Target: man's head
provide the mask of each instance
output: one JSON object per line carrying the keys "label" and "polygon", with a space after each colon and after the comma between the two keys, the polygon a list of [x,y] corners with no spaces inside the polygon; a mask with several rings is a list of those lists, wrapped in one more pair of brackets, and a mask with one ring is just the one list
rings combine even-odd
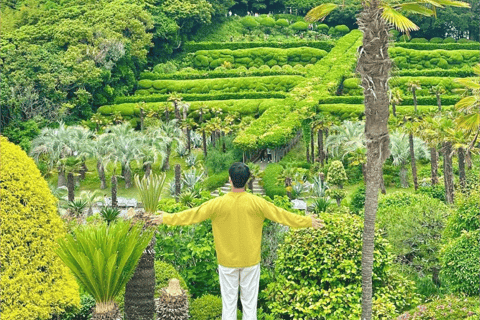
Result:
{"label": "man's head", "polygon": [[243,188],[248,180],[250,176],[250,171],[248,167],[244,163],[240,162],[235,162],[229,169],[229,175],[232,182],[234,188]]}

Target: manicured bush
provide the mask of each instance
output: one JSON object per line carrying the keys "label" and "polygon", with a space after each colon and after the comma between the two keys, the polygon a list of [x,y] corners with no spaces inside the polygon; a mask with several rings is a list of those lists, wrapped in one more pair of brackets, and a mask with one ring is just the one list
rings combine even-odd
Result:
{"label": "manicured bush", "polygon": [[443,39],[441,43],[421,43],[399,42],[401,41],[395,43],[395,47],[400,48],[405,48],[417,50],[440,50],[438,49],[445,50],[474,50],[478,51],[479,42],[465,43],[443,43]]}
{"label": "manicured bush", "polygon": [[191,304],[191,296],[189,292],[188,287],[185,281],[175,268],[174,266],[166,262],[160,260],[156,260],[154,265],[155,271],[155,278],[156,282],[155,289],[155,298],[160,297],[161,293],[161,289],[169,286],[169,281],[174,278],[178,279],[181,289],[185,290],[187,296],[189,300],[189,304]]}
{"label": "manicured bush", "polygon": [[[334,41],[330,40],[324,41],[296,40],[298,41],[262,41],[240,42],[187,42],[183,45],[182,49],[187,52],[195,52],[201,50],[221,50],[228,49],[233,50],[255,48],[259,47],[278,48],[284,49],[300,47],[310,47],[324,50],[328,52],[334,47]],[[288,27],[288,22],[284,20],[287,24]]]}
{"label": "manicured bush", "polygon": [[285,19],[279,19],[275,22],[276,26],[281,27],[288,27],[289,25],[288,21]]}
{"label": "manicured bush", "polygon": [[440,253],[442,262],[440,271],[441,279],[445,281],[447,287],[454,292],[464,293],[473,296],[478,295],[479,291],[478,284],[478,280],[479,272],[478,268],[480,245],[479,246],[480,230],[473,231],[465,231],[458,237],[452,240],[444,247]]}
{"label": "manicured bush", "polygon": [[229,175],[228,170],[226,170],[219,173],[210,175],[202,182],[203,188],[209,191],[212,191],[217,189],[223,186],[228,180]]}
{"label": "manicured bush", "polygon": [[444,236],[447,238],[455,238],[460,236],[465,231],[473,231],[480,228],[480,222],[478,218],[479,210],[479,204],[480,194],[477,189],[470,194],[464,194],[460,192],[456,195],[455,204],[455,209],[449,218],[445,229]]}
{"label": "manicured bush", "polygon": [[428,43],[428,40],[424,38],[414,38],[409,42],[414,43]]}
{"label": "manicured bush", "polygon": [[[347,319],[358,318],[361,313],[361,260],[363,221],[357,215],[324,213],[319,216],[325,223],[325,227],[319,230],[308,228],[292,229],[286,236],[283,244],[279,246],[277,259],[275,265],[276,281],[269,284],[264,292],[267,296],[270,313],[277,319],[283,318],[308,319]],[[389,269],[394,260],[388,251],[388,242],[376,234],[373,270],[373,311],[375,319],[392,319],[396,313],[413,306],[417,301],[413,283]]]}
{"label": "manicured bush", "polygon": [[352,198],[350,204],[350,209],[353,213],[357,214],[361,212],[364,208],[365,204],[365,198],[366,190],[364,185],[360,185],[360,186],[356,188],[352,195]]}
{"label": "manicured bush", "polygon": [[254,17],[250,16],[246,16],[241,19],[241,22],[244,27],[250,29],[256,28],[259,24]]}
{"label": "manicured bush", "polygon": [[282,196],[286,195],[286,191],[284,186],[277,185],[277,179],[283,171],[283,167],[279,164],[269,164],[264,171],[264,176],[262,179],[263,183],[263,187],[267,196],[273,199],[275,195]]}
{"label": "manicured bush", "polygon": [[[480,52],[473,50],[422,50],[408,49],[400,47],[389,48],[389,55],[400,69],[427,69],[431,68],[427,63],[434,67],[441,68],[457,68],[465,66],[473,67],[477,63],[480,58]],[[438,66],[440,59],[444,59],[446,63],[442,60],[442,66]]]}
{"label": "manicured bush", "polygon": [[448,37],[444,39],[443,42],[444,43],[456,43],[456,40],[452,37]]}
{"label": "manicured bush", "polygon": [[318,31],[322,33],[327,34],[329,29],[328,25],[324,24],[319,24],[317,27]]}
{"label": "manicured bush", "polygon": [[18,146],[11,143],[4,137],[0,137],[0,147],[2,154],[0,161],[1,182],[0,195],[0,234],[0,255],[1,275],[0,287],[1,295],[1,314],[2,320],[27,319],[47,319],[54,314],[60,314],[66,309],[79,306],[80,302],[79,289],[77,283],[68,269],[55,252],[58,245],[56,240],[66,235],[67,231],[64,224],[57,211],[57,200],[51,193],[46,181],[41,175],[33,160]]}
{"label": "manicured bush", "polygon": [[289,26],[291,27],[290,28],[296,31],[304,31],[308,30],[308,24],[305,22],[301,21],[298,21]]}
{"label": "manicured bush", "polygon": [[350,79],[345,79],[343,83],[344,88],[353,89],[360,89],[360,85],[361,81],[359,78],[348,78]]}
{"label": "manicured bush", "polygon": [[338,35],[342,36],[347,34],[351,30],[345,25],[339,25],[335,26],[335,34]]}
{"label": "manicured bush", "polygon": [[208,294],[194,300],[191,305],[189,310],[193,320],[216,320],[222,318],[222,298],[218,296],[210,295],[212,294]]}
{"label": "manicured bush", "polygon": [[263,26],[268,27],[274,27],[276,24],[275,19],[274,19],[270,17],[262,17],[259,19],[259,23]]}
{"label": "manicured bush", "polygon": [[380,200],[377,215],[377,220],[376,224],[379,229],[381,234],[389,240],[392,244],[393,252],[402,263],[414,267],[416,271],[423,274],[432,272],[433,268],[439,269],[440,262],[438,254],[441,243],[441,235],[447,219],[451,212],[449,208],[445,203],[441,201],[422,194],[415,194],[403,192],[396,192],[387,195]]}
{"label": "manicured bush", "polygon": [[145,79],[138,81],[137,85],[139,86],[137,87],[144,89],[148,89],[152,87],[153,83],[153,81]]}
{"label": "manicured bush", "polygon": [[431,38],[429,42],[432,43],[443,43],[443,39],[439,37],[434,37],[432,38]]}
{"label": "manicured bush", "polygon": [[422,304],[399,316],[397,319],[401,319],[410,320],[408,319],[423,320],[439,319],[446,320],[471,319],[477,319],[480,315],[480,303],[478,298],[467,298],[455,295],[448,295],[443,297],[439,297],[432,301],[425,304]]}
{"label": "manicured bush", "polygon": [[468,39],[462,38],[458,40],[457,39],[457,43],[472,43],[473,41]]}
{"label": "manicured bush", "polygon": [[392,73],[397,76],[404,76],[417,77],[421,76],[438,77],[473,77],[474,75],[473,68],[465,64],[462,68],[458,68],[444,69],[440,68],[424,69],[419,70],[415,69],[410,69],[398,70]]}

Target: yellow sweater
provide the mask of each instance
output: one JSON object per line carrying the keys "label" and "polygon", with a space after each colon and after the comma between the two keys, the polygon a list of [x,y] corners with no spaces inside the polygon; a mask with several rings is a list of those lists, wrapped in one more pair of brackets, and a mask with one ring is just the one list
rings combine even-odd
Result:
{"label": "yellow sweater", "polygon": [[261,244],[263,223],[265,218],[291,227],[312,227],[312,220],[311,216],[302,216],[288,212],[257,196],[246,192],[230,192],[223,196],[208,201],[197,207],[173,214],[163,213],[163,223],[170,225],[188,225],[198,223],[207,219],[211,219],[218,264],[226,267],[237,268],[249,267],[258,264],[261,259]]}

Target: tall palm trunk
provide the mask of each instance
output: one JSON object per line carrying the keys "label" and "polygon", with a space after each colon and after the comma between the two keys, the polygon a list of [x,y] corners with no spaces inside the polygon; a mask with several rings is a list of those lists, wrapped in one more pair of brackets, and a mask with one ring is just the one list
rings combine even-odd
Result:
{"label": "tall palm trunk", "polygon": [[314,137],[314,132],[313,128],[309,131],[311,131],[310,136],[310,140],[311,156],[311,162],[313,163],[315,162],[315,158],[314,145],[315,144]]}
{"label": "tall palm trunk", "polygon": [[[325,163],[328,164],[328,151],[326,148],[324,154],[325,155],[324,160],[325,158]],[[325,128],[325,140],[327,140],[329,133],[328,127],[326,130]]]}
{"label": "tall palm trunk", "polygon": [[465,159],[468,171],[469,170],[473,169],[472,168],[471,152],[470,149],[467,148]]}
{"label": "tall palm trunk", "polygon": [[65,175],[65,171],[60,165],[58,168],[58,178],[57,187],[63,187],[67,185],[67,181]]}
{"label": "tall palm trunk", "polygon": [[322,168],[324,165],[324,155],[323,138],[323,129],[320,129],[318,132],[318,142],[317,140],[318,148],[318,154]]}
{"label": "tall palm trunk", "polygon": [[177,203],[179,200],[179,196],[181,192],[181,168],[179,164],[176,164],[175,167],[175,199]]}
{"label": "tall palm trunk", "polygon": [[170,114],[169,110],[168,105],[166,105],[165,112],[166,122],[170,121]]}
{"label": "tall palm trunk", "polygon": [[111,182],[111,206],[114,208],[118,207],[117,196],[117,178],[115,170],[114,170],[112,175]]}
{"label": "tall palm trunk", "polygon": [[386,193],[386,189],[384,179],[383,172],[383,168],[380,176],[380,187],[381,193],[385,195]]}
{"label": "tall palm trunk", "polygon": [[86,173],[88,170],[88,169],[85,162],[85,158],[84,158],[81,165],[81,169],[79,171],[79,178],[82,182],[85,178]]}
{"label": "tall palm trunk", "polygon": [[152,164],[149,162],[143,165],[145,173],[144,177],[147,178],[149,177],[151,172],[151,168]]}
{"label": "tall palm trunk", "polygon": [[432,186],[438,184],[438,155],[437,151],[435,147],[431,147],[433,148],[430,148],[431,160],[431,182]]}
{"label": "tall palm trunk", "polygon": [[446,202],[452,204],[454,200],[454,196],[453,175],[453,169],[451,153],[452,149],[452,143],[448,141],[444,142],[443,152],[444,174],[444,180],[446,196]]}
{"label": "tall palm trunk", "polygon": [[412,173],[415,191],[416,190],[418,189],[418,185],[417,172],[415,155],[414,148],[414,144],[413,135],[411,132],[409,135],[409,144],[411,161]]}
{"label": "tall palm trunk", "polygon": [[178,121],[177,124],[180,124],[181,118],[180,112],[178,107],[178,103],[174,101],[174,108],[175,116]]}
{"label": "tall palm trunk", "polygon": [[378,190],[380,185],[383,163],[390,154],[388,129],[387,125],[389,113],[388,80],[392,63],[388,55],[388,46],[389,28],[381,18],[382,10],[379,6],[379,0],[373,0],[368,3],[362,2],[364,8],[357,18],[359,29],[363,31],[363,47],[359,49],[359,56],[356,70],[360,73],[364,90],[365,113],[366,117],[365,132],[367,151],[365,211],[362,253],[362,312],[361,319],[372,320],[372,280],[375,222],[378,205]]}
{"label": "tall palm trunk", "polygon": [[128,166],[126,166],[124,172],[125,188],[127,189],[131,187],[132,185],[132,180],[131,176],[132,176],[131,168]]}
{"label": "tall palm trunk", "polygon": [[105,172],[103,164],[99,161],[97,159],[97,170],[101,184],[100,188],[103,189],[107,188],[106,187],[106,181]]}
{"label": "tall palm trunk", "polygon": [[134,274],[127,284],[125,290],[125,295],[124,299],[126,320],[153,320],[155,311],[154,295],[155,291],[155,275],[154,262],[156,238],[154,236],[142,255],[138,263]]}
{"label": "tall palm trunk", "polygon": [[67,184],[68,196],[68,200],[69,202],[74,201],[74,190],[75,184],[74,177],[72,172],[69,172],[67,176]]}
{"label": "tall palm trunk", "polygon": [[306,146],[306,160],[308,164],[310,161],[310,150],[309,145],[310,145],[307,141]]}
{"label": "tall palm trunk", "polygon": [[466,182],[465,163],[465,149],[461,147],[459,148],[458,149],[458,155],[459,175],[461,189],[466,187]]}
{"label": "tall palm trunk", "polygon": [[188,128],[186,129],[187,145],[188,154],[192,153],[191,152],[191,130],[192,129]]}
{"label": "tall palm trunk", "polygon": [[416,89],[414,86],[412,89],[413,97],[414,107],[414,111],[416,115],[417,113],[417,102],[416,93]]}
{"label": "tall palm trunk", "polygon": [[439,92],[436,92],[437,103],[438,107],[438,111],[440,112],[442,111],[441,98]]}
{"label": "tall palm trunk", "polygon": [[202,130],[202,139],[203,149],[204,157],[206,160],[207,154],[207,144],[205,130]]}
{"label": "tall palm trunk", "polygon": [[141,126],[140,127],[142,133],[144,130],[144,119],[145,115],[144,111],[142,107],[140,107],[140,122]]}
{"label": "tall palm trunk", "polygon": [[168,171],[170,168],[169,160],[171,152],[171,144],[168,144],[166,148],[166,156],[164,160],[163,166],[162,167],[162,171]]}
{"label": "tall palm trunk", "polygon": [[396,110],[396,105],[393,101],[392,103],[392,108],[393,116],[396,117],[397,117]]}

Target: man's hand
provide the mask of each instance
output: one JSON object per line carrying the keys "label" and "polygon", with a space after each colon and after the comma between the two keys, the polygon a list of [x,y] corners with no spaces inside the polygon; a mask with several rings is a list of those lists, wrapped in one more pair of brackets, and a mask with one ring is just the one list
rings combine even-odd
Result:
{"label": "man's hand", "polygon": [[319,216],[315,214],[313,215],[312,216],[312,227],[315,229],[323,228],[324,226],[324,221],[320,219],[316,218]]}
{"label": "man's hand", "polygon": [[162,224],[163,222],[163,211],[160,211],[160,215],[154,216],[151,217],[152,224],[153,223],[157,225]]}

